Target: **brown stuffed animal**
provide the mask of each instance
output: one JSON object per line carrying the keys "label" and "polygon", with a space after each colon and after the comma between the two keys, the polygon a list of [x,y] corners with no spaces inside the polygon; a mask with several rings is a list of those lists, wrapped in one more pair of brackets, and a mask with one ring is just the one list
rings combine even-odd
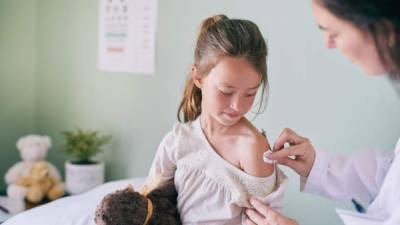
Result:
{"label": "brown stuffed animal", "polygon": [[36,203],[40,202],[46,196],[49,200],[53,200],[63,196],[64,194],[64,188],[61,182],[53,177],[50,176],[48,164],[42,160],[41,162],[35,163],[32,167],[28,176],[23,177],[17,181],[17,184],[28,188],[27,195],[26,193],[26,198],[29,202]]}
{"label": "brown stuffed animal", "polygon": [[129,186],[123,190],[120,190],[105,196],[97,208],[95,218],[96,225],[182,225],[177,207],[177,193],[173,181],[169,181],[162,185],[152,190],[147,194],[145,190],[143,194],[134,191],[133,187]]}

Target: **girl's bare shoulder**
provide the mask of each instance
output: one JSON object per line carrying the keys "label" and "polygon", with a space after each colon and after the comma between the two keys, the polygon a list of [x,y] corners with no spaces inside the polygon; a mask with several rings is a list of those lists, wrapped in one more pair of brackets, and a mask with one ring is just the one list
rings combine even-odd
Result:
{"label": "girl's bare shoulder", "polygon": [[266,177],[272,174],[274,168],[272,164],[268,164],[263,161],[263,153],[270,148],[267,138],[248,120],[242,120],[239,125],[240,135],[237,137],[239,138],[238,143],[240,150],[239,152],[240,156],[240,166],[242,170],[251,175],[259,177]]}

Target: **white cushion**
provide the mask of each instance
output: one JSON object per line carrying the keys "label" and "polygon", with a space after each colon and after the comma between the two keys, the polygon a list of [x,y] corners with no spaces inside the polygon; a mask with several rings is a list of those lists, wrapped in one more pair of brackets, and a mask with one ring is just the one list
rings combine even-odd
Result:
{"label": "white cushion", "polygon": [[67,197],[56,200],[50,203],[39,206],[16,215],[1,225],[77,225],[94,225],[94,216],[95,210],[98,204],[106,194],[113,192],[116,190],[125,188],[128,184],[132,184],[135,189],[139,189],[146,178],[134,178],[132,179],[115,181],[106,183],[92,190],[82,194]]}

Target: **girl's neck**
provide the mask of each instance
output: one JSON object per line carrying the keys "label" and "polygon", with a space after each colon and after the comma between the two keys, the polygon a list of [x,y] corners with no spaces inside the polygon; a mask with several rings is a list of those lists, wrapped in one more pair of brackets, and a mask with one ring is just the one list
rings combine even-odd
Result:
{"label": "girl's neck", "polygon": [[230,130],[231,132],[232,126],[226,126],[222,124],[209,115],[202,113],[200,116],[200,124],[203,131],[206,135],[206,136],[211,137],[216,135],[227,134],[228,134]]}

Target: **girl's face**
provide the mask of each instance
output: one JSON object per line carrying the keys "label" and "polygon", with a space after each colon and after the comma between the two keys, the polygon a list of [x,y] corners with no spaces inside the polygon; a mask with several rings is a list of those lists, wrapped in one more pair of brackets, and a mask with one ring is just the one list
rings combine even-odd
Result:
{"label": "girl's face", "polygon": [[367,73],[371,75],[385,74],[385,68],[380,58],[372,36],[368,33],[356,27],[350,22],[340,19],[314,0],[313,0],[312,4],[314,16],[324,34],[325,43],[326,47],[331,49],[338,48],[349,60],[358,65]]}
{"label": "girl's face", "polygon": [[222,124],[227,126],[232,125],[239,121],[251,108],[261,81],[261,75],[245,60],[241,58],[225,57],[210,71],[208,75],[201,76],[194,73],[193,77],[195,85],[202,90],[202,112],[213,118]]}

